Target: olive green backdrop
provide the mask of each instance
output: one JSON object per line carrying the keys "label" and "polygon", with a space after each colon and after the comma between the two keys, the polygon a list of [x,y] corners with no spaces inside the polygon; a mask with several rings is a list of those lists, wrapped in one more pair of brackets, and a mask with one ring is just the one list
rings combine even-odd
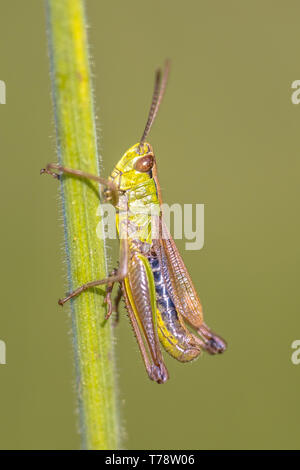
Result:
{"label": "olive green backdrop", "polygon": [[[205,203],[205,247],[199,252],[184,252],[183,242],[178,243],[205,306],[206,321],[229,341],[228,351],[221,357],[204,356],[192,364],[181,364],[167,357],[171,380],[162,387],[148,380],[125,312],[116,331],[116,351],[118,366],[119,396],[124,434],[124,446],[131,449],[299,448],[299,403],[300,367],[291,363],[291,342],[300,338],[299,300],[299,232],[300,108],[291,103],[291,83],[300,77],[299,36],[300,4],[296,1],[142,1],[110,2],[87,0],[87,12],[100,148],[103,159],[103,174],[108,174],[122,153],[138,140],[144,126],[152,91],[154,69],[168,57],[173,61],[167,93],[150,138],[157,156],[164,202]],[[7,85],[7,104],[0,106],[1,191],[1,287],[0,338],[7,344],[7,365],[0,365],[0,448],[78,448],[69,313],[57,306],[57,298],[65,292],[65,263],[61,214],[56,181],[39,176],[39,168],[56,158],[43,1],[1,0],[0,5],[0,77]],[[111,245],[110,258],[115,259],[116,245]]]}

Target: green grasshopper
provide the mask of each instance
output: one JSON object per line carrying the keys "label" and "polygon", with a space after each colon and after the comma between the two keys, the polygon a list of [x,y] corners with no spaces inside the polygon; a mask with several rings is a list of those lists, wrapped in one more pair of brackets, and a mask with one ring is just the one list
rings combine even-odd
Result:
{"label": "green grasshopper", "polygon": [[[104,195],[116,208],[116,220],[120,242],[120,257],[119,268],[114,270],[107,278],[86,283],[58,302],[62,305],[70,299],[91,287],[107,284],[105,301],[108,306],[107,319],[113,311],[111,297],[112,290],[115,283],[120,283],[115,303],[115,312],[123,295],[128,313],[149,378],[158,383],[165,383],[168,379],[168,372],[161,353],[160,342],[170,355],[181,362],[188,362],[198,357],[203,349],[211,354],[223,353],[227,347],[225,341],[210,330],[204,322],[202,306],[188,272],[172,238],[164,222],[161,208],[162,201],[155,156],[151,145],[145,142],[156,116],[165,91],[169,70],[169,64],[167,61],[163,75],[159,69],[156,73],[154,90],[147,122],[141,139],[124,154],[107,180],[80,170],[70,169],[57,164],[49,164],[40,172],[49,174],[58,179],[62,173],[93,180],[106,187]],[[195,331],[189,330],[188,325]]]}

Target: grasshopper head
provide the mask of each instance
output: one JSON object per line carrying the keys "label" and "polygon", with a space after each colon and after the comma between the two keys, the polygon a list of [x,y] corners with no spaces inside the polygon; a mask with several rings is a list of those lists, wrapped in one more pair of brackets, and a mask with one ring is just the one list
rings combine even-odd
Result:
{"label": "grasshopper head", "polygon": [[137,143],[126,151],[116,166],[111,176],[111,177],[116,185],[121,191],[125,191],[146,182],[152,178],[152,169],[155,164],[155,158],[152,147],[149,143]]}
{"label": "grasshopper head", "polygon": [[140,141],[129,149],[123,156],[116,166],[110,177],[114,182],[117,188],[122,191],[126,191],[138,185],[145,183],[152,178],[152,169],[155,164],[155,159],[153,150],[150,144],[145,142],[156,116],[165,91],[170,65],[167,59],[162,79],[161,76],[161,70],[157,70],[155,77],[155,83],[151,106],[149,112],[145,128]]}

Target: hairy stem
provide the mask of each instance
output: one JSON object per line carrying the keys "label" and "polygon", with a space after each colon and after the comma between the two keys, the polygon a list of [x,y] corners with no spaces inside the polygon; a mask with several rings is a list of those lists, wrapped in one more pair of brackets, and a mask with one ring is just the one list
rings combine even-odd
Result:
{"label": "hairy stem", "polygon": [[[51,71],[59,164],[99,175],[95,127],[85,25],[84,7],[81,0],[46,0]],[[104,303],[103,288],[95,288],[87,291],[71,301],[73,336],[76,370],[76,385],[79,407],[81,436],[83,449],[118,449],[118,424],[116,402],[116,388],[114,372],[114,357],[111,322],[104,320],[106,309]],[[99,188],[96,183],[70,176],[63,176],[61,187],[70,291],[89,281],[106,277],[106,261],[104,241],[97,237],[96,229],[102,233],[102,227],[99,220]]]}

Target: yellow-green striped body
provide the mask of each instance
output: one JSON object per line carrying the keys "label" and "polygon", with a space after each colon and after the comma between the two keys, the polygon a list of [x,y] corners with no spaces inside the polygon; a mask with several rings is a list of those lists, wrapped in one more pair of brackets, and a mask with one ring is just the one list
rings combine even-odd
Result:
{"label": "yellow-green striped body", "polygon": [[[129,255],[128,268],[128,274],[123,283],[125,298],[130,305],[140,330],[144,332],[144,338],[148,345],[154,364],[164,363],[159,351],[158,338],[168,353],[181,362],[191,361],[200,354],[201,350],[197,341],[185,326],[181,316],[176,311],[175,306],[172,310],[162,308],[162,303],[158,301],[153,272],[151,266],[151,258],[154,238],[159,239],[158,229],[161,212],[158,190],[151,170],[147,172],[136,170],[138,162],[150,155],[154,157],[152,147],[147,143],[141,144],[137,143],[125,153],[114,169],[110,177],[119,192],[119,199],[117,205],[116,221],[120,237],[124,236],[124,229],[125,225],[128,236]],[[148,303],[142,307],[141,290],[144,298],[148,297]],[[136,279],[141,279],[137,285]]]}

